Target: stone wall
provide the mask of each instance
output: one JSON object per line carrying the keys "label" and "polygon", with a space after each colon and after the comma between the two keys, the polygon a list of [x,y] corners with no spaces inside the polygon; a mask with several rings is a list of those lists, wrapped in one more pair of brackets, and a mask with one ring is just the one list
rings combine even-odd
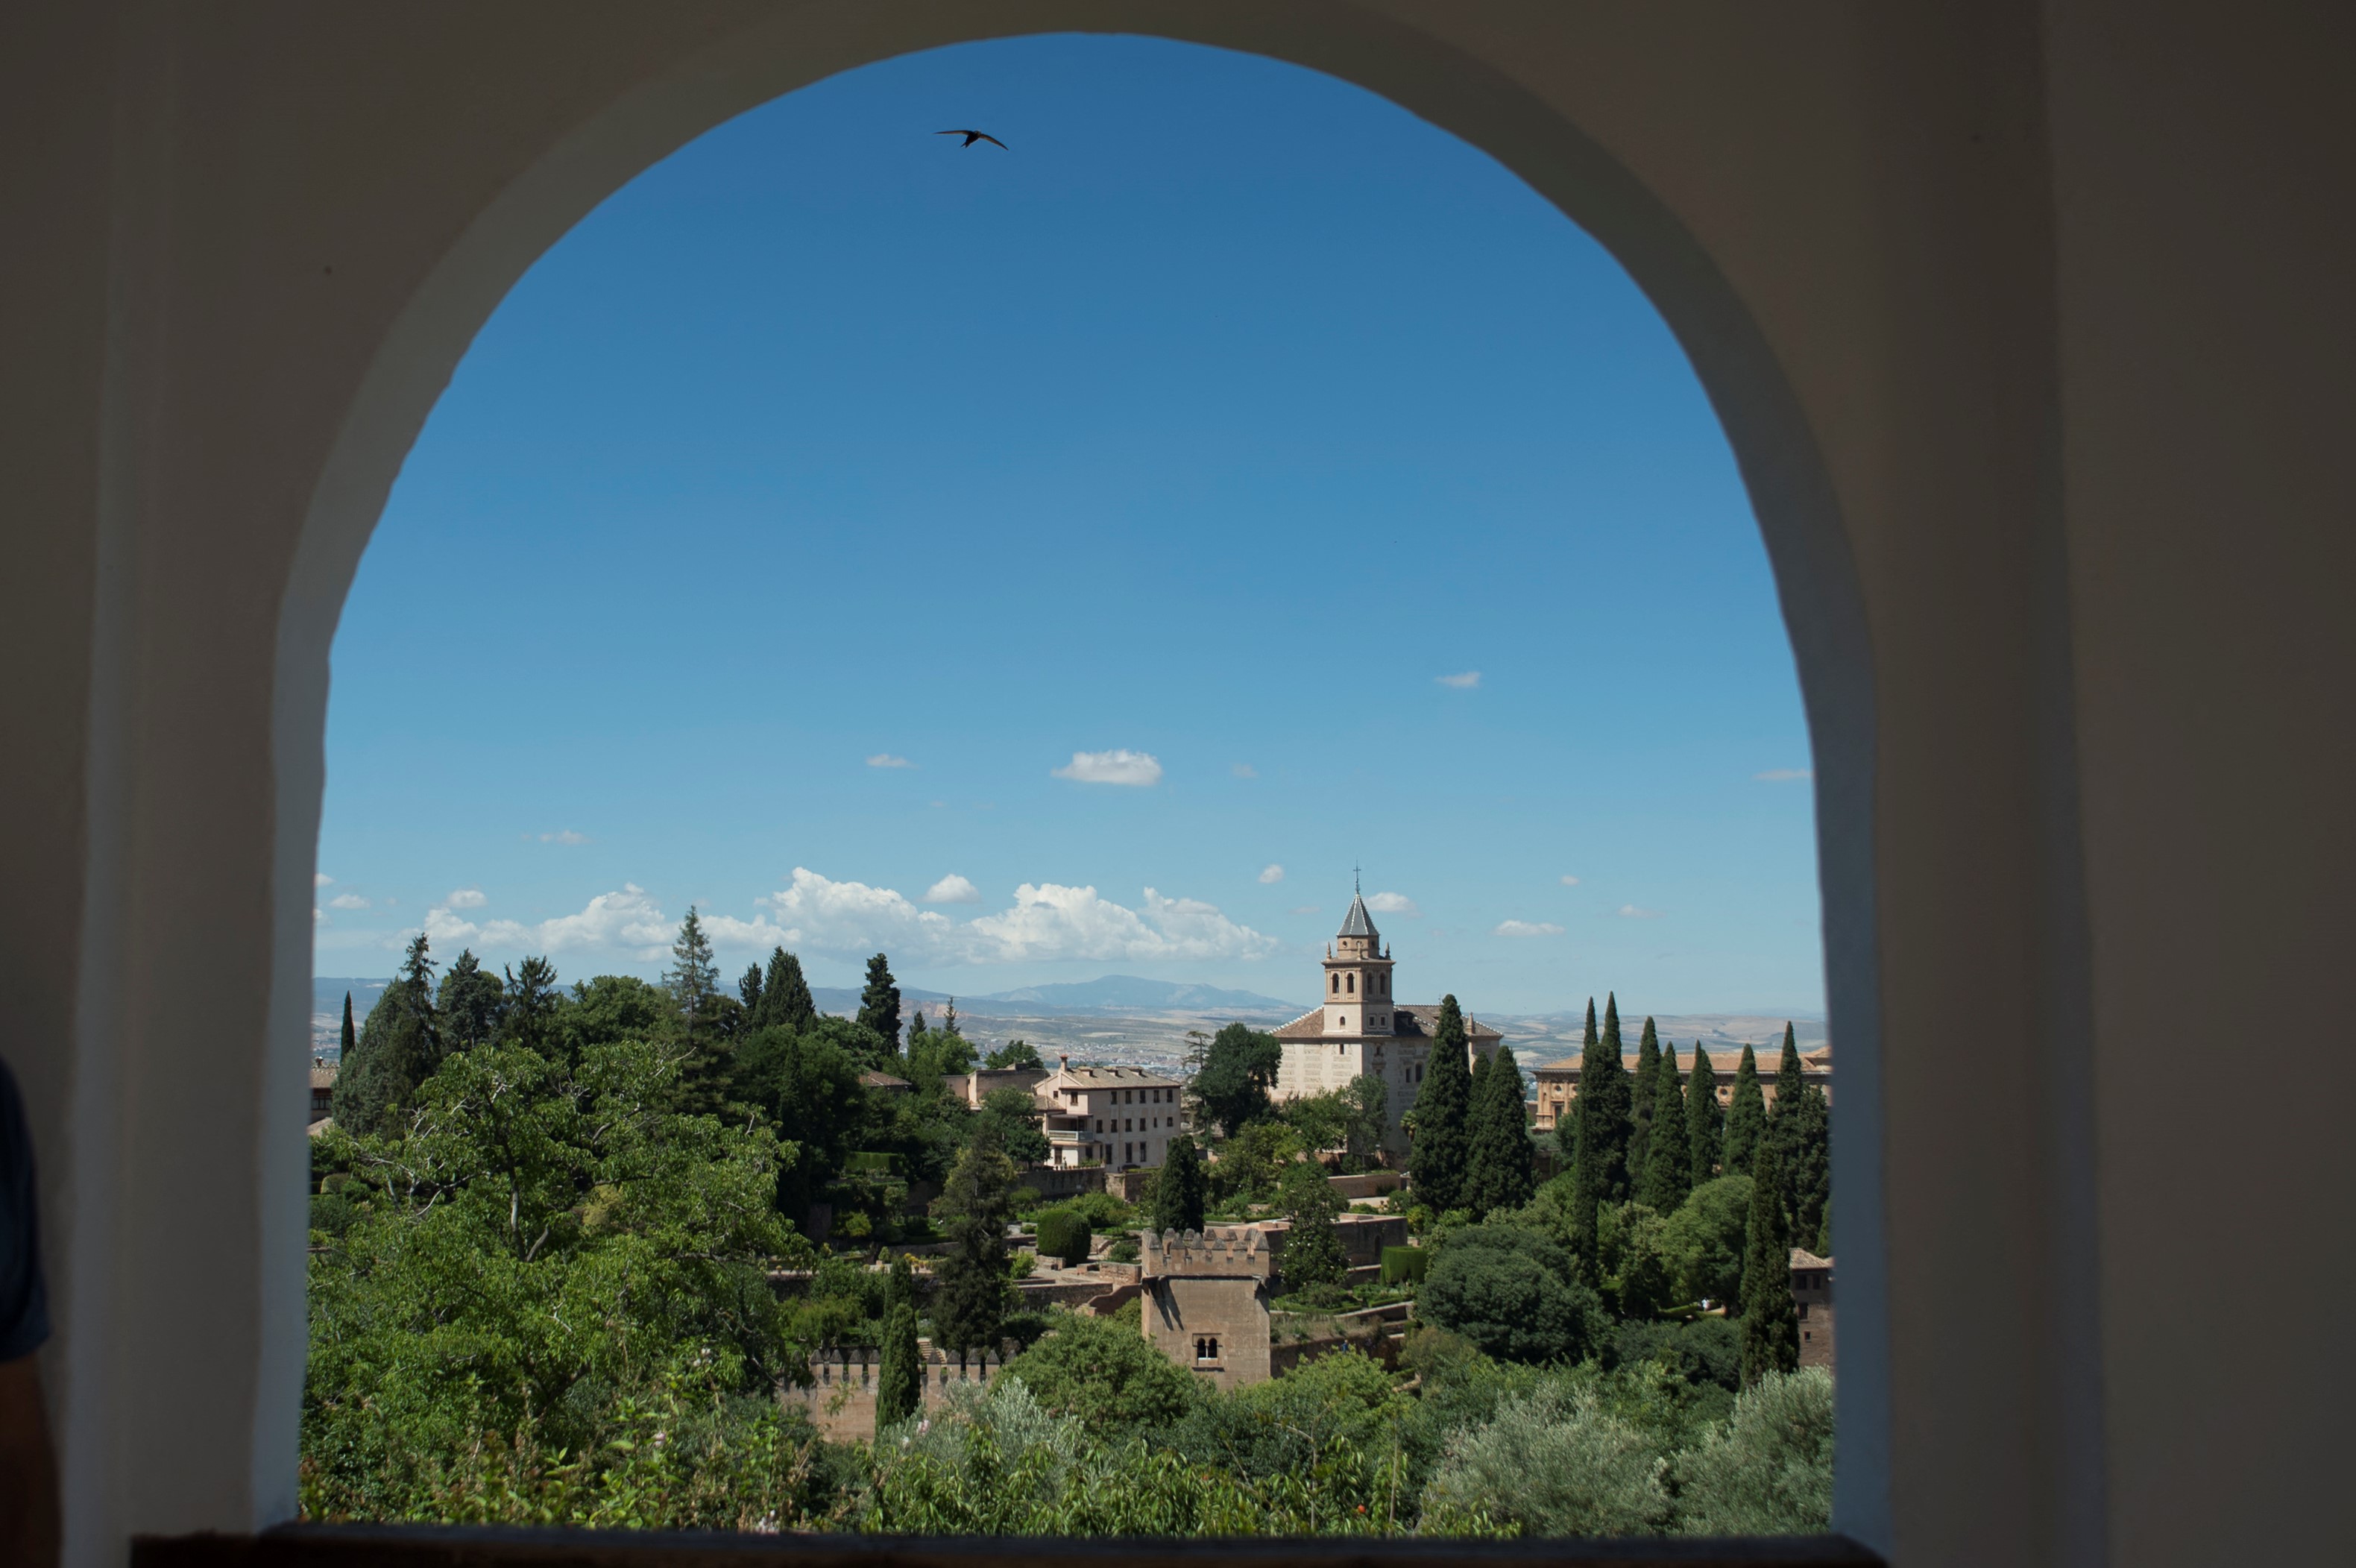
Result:
{"label": "stone wall", "polygon": [[[874,1435],[876,1393],[881,1360],[880,1348],[865,1347],[820,1353],[812,1359],[812,1372],[817,1380],[811,1389],[788,1389],[780,1395],[781,1403],[804,1407],[822,1434],[832,1439],[870,1439]],[[924,1370],[923,1409],[937,1409],[959,1386],[986,1386],[997,1378],[1013,1348],[1010,1345],[998,1353],[987,1353],[964,1360],[919,1340],[919,1353]]]}

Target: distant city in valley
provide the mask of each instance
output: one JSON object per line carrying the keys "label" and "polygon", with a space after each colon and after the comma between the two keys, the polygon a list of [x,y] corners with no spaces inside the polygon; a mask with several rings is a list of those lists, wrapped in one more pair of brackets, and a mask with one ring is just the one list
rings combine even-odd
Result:
{"label": "distant city in valley", "polygon": [[[1023,1038],[1048,1058],[1062,1053],[1080,1061],[1172,1069],[1184,1058],[1189,1031],[1213,1032],[1231,1021],[1268,1026],[1294,1018],[1316,1004],[1209,985],[1114,974],[1089,981],[1034,985],[974,997],[902,987],[905,1005],[937,1024],[953,999],[961,1030],[985,1050]],[[1827,1024],[1820,1015],[1762,1012],[1652,1015],[1661,1037],[1687,1047],[1697,1040],[1711,1052],[1780,1044],[1787,1021],[1804,1049],[1828,1043]],[[1499,1031],[1526,1069],[1579,1051],[1586,1016],[1584,997],[1558,1011],[1532,1015],[1491,1014],[1479,1008],[1477,997],[1459,997],[1470,1016]],[[350,993],[356,1017],[363,1018],[390,981],[386,978],[315,977],[312,1035],[315,1054],[334,1058],[338,1048],[343,997]],[[854,988],[820,986],[811,992],[822,1012],[849,1018],[858,1013],[860,993]],[[1642,997],[1622,997],[1623,1015],[1648,1016]]]}

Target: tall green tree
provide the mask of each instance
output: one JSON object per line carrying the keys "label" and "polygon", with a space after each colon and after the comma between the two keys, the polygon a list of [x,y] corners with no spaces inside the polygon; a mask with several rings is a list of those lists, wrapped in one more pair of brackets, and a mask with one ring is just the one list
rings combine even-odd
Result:
{"label": "tall green tree", "polygon": [[[1805,1079],[1792,1026],[1788,1021],[1774,1081],[1775,1100],[1768,1109],[1767,1137],[1781,1141],[1787,1128],[1779,1119],[1782,1114],[1797,1106]],[[1786,1143],[1779,1150],[1788,1177],[1791,1169],[1793,1151]]]}
{"label": "tall green tree", "polygon": [[498,1036],[507,1000],[500,976],[485,971],[470,950],[464,950],[442,978],[438,991],[436,1007],[440,1016],[444,1047],[449,1051],[470,1049],[491,1041]]}
{"label": "tall green tree", "polygon": [[1452,993],[1443,996],[1426,1069],[1412,1105],[1413,1130],[1408,1165],[1416,1197],[1435,1214],[1461,1207],[1470,1150],[1471,1078],[1466,1031],[1458,1002]]}
{"label": "tall green tree", "polygon": [[732,1061],[731,1097],[743,1103],[759,1108],[767,1122],[797,1155],[779,1170],[776,1201],[780,1213],[798,1225],[805,1223],[810,1205],[821,1197],[825,1187],[841,1176],[866,1117],[867,1097],[858,1080],[859,1066],[844,1048],[818,1031],[804,1035],[780,1026],[757,1032],[740,1046]]}
{"label": "tall green tree", "polygon": [[878,1376],[874,1420],[877,1430],[913,1418],[921,1410],[924,1371],[920,1359],[916,1315],[912,1306],[904,1303],[891,1306],[886,1322]]}
{"label": "tall green tree", "polygon": [[1733,1083],[1728,1112],[1722,1165],[1727,1174],[1751,1174],[1754,1159],[1766,1131],[1765,1107],[1753,1050],[1747,1043],[1742,1049]]}
{"label": "tall green tree", "polygon": [[747,1028],[754,1026],[752,1022],[759,1014],[764,975],[761,964],[756,962],[749,965],[738,983],[738,994]]}
{"label": "tall green tree", "polygon": [[357,1040],[354,1020],[351,992],[348,991],[344,999],[338,1062],[348,1061],[355,1050]]}
{"label": "tall green tree", "polygon": [[[1575,1102],[1568,1117],[1558,1117],[1555,1130],[1558,1156],[1564,1170],[1576,1170],[1583,1116]],[[1599,1048],[1600,1039],[1596,1011],[1591,997],[1588,1001],[1582,1038],[1581,1065],[1583,1077],[1588,1055]]]}
{"label": "tall green tree", "polygon": [[1334,1222],[1343,1206],[1323,1167],[1312,1159],[1290,1165],[1278,1184],[1277,1207],[1290,1223],[1279,1265],[1286,1293],[1331,1291],[1340,1287],[1347,1277],[1348,1261]]}
{"label": "tall green tree", "polygon": [[1574,1165],[1573,1244],[1582,1259],[1591,1262],[1596,1257],[1598,1214],[1602,1206],[1628,1200],[1630,1181],[1626,1157],[1632,1122],[1633,1085],[1625,1067],[1615,995],[1608,995],[1602,1030],[1583,1051],[1579,1095],[1573,1108],[1577,1124]]}
{"label": "tall green tree", "polygon": [[557,1025],[564,1002],[553,964],[545,957],[526,956],[515,969],[504,971],[506,1005],[500,1023],[500,1041],[521,1045],[547,1058],[558,1051]]}
{"label": "tall green tree", "polygon": [[1681,1207],[1692,1186],[1692,1159],[1687,1137],[1687,1112],[1672,1048],[1656,1064],[1650,1135],[1638,1195],[1639,1200],[1665,1218]]}
{"label": "tall green tree", "polygon": [[885,954],[879,951],[869,960],[857,1021],[880,1036],[895,1053],[899,1049],[901,1031],[901,995]]}
{"label": "tall green tree", "polygon": [[1785,1219],[1787,1197],[1774,1142],[1763,1141],[1754,1157],[1752,1201],[1746,1229],[1744,1266],[1741,1287],[1742,1329],[1742,1381],[1747,1388],[1767,1374],[1796,1370],[1798,1337],[1796,1311],[1790,1291],[1790,1235]]}
{"label": "tall green tree", "polygon": [[1238,1022],[1227,1025],[1215,1035],[1202,1068],[1188,1088],[1203,1117],[1216,1123],[1225,1136],[1233,1137],[1246,1123],[1270,1114],[1269,1092],[1281,1065],[1281,1046],[1275,1036]]}
{"label": "tall green tree", "polygon": [[672,948],[675,961],[663,976],[663,983],[672,997],[691,1044],[696,1040],[699,1024],[704,1022],[718,991],[719,976],[712,945],[702,927],[697,908],[691,905]]}
{"label": "tall green tree", "polygon": [[958,1158],[933,1211],[947,1219],[951,1250],[937,1267],[932,1315],[937,1343],[962,1353],[998,1346],[1011,1296],[1011,1257],[1005,1230],[1014,1212],[1012,1192],[1017,1173],[994,1123],[987,1119],[976,1122],[973,1137]]}
{"label": "tall green tree", "polygon": [[1459,1203],[1478,1219],[1496,1209],[1518,1209],[1531,1201],[1535,1185],[1525,1112],[1525,1083],[1511,1048],[1501,1042],[1490,1057],[1488,1069],[1474,1088],[1475,1100],[1468,1122],[1468,1152],[1465,1178]]}
{"label": "tall green tree", "polygon": [[1627,1158],[1632,1189],[1640,1188],[1647,1165],[1647,1153],[1655,1098],[1655,1079],[1662,1059],[1655,1019],[1648,1015],[1643,1027],[1633,1076],[1631,1104],[1631,1130]]}
{"label": "tall green tree", "polygon": [[760,992],[759,1003],[748,1026],[755,1031],[775,1026],[805,1033],[816,1024],[818,1015],[813,997],[797,956],[776,946],[769,958]]}
{"label": "tall green tree", "polygon": [[1155,1231],[1200,1231],[1205,1220],[1205,1182],[1202,1163],[1193,1137],[1182,1133],[1169,1142],[1162,1174],[1154,1190],[1151,1223]]}
{"label": "tall green tree", "polygon": [[1015,1038],[988,1054],[983,1064],[986,1069],[996,1070],[1044,1070],[1044,1065],[1036,1049],[1024,1039]]}
{"label": "tall green tree", "polygon": [[434,1003],[435,989],[428,940],[422,932],[411,940],[400,972],[380,995],[361,1027],[353,1051],[339,1069],[334,1093],[334,1118],[338,1127],[350,1133],[375,1133],[411,1102],[418,1086],[438,1068],[444,1055]]}
{"label": "tall green tree", "polygon": [[1687,1121],[1688,1151],[1691,1163],[1690,1187],[1697,1188],[1714,1178],[1722,1157],[1724,1145],[1723,1112],[1718,1101],[1714,1069],[1703,1045],[1697,1038],[1687,1090]]}
{"label": "tall green tree", "polygon": [[1794,1243],[1822,1254],[1829,1251],[1828,1216],[1831,1195],[1828,1105],[1820,1085],[1805,1082],[1785,1101],[1780,1087],[1774,1117],[1779,1165],[1784,1174]]}

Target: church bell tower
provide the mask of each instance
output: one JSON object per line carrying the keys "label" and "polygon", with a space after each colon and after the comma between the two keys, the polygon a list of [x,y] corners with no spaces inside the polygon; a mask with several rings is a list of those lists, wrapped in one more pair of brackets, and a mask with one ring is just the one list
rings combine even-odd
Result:
{"label": "church bell tower", "polygon": [[1325,977],[1323,1033],[1328,1036],[1387,1036],[1394,1033],[1391,982],[1393,963],[1370,917],[1361,892],[1354,888],[1354,901],[1323,963]]}

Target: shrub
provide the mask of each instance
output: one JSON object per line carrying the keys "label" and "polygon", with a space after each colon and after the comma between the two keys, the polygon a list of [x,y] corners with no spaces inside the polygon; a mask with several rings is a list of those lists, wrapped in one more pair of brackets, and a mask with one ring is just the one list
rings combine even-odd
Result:
{"label": "shrub", "polygon": [[1386,1246],[1381,1252],[1381,1280],[1385,1284],[1419,1283],[1426,1277],[1431,1256],[1430,1250],[1411,1246]]}
{"label": "shrub", "polygon": [[1023,1382],[1047,1412],[1072,1417],[1092,1431],[1124,1436],[1139,1430],[1169,1425],[1183,1417],[1201,1397],[1195,1378],[1144,1338],[1137,1323],[1073,1316],[1063,1320],[1055,1331],[1007,1364],[1003,1377]]}
{"label": "shrub", "polygon": [[1448,1235],[1418,1294],[1417,1316],[1440,1327],[1452,1330],[1489,1355],[1516,1362],[1581,1361],[1599,1349],[1609,1324],[1596,1294],[1576,1282],[1569,1254],[1540,1234],[1508,1226],[1467,1226]]}
{"label": "shrub", "polygon": [[1042,1211],[1037,1219],[1037,1248],[1042,1257],[1054,1257],[1068,1266],[1075,1266],[1087,1262],[1094,1232],[1086,1218],[1069,1208],[1055,1208]]}
{"label": "shrub", "polygon": [[1423,1494],[1423,1529],[1430,1533],[1451,1533],[1483,1526],[1509,1525],[1530,1536],[1611,1536],[1656,1532],[1668,1521],[1672,1509],[1662,1479],[1666,1463],[1643,1432],[1600,1409],[1592,1392],[1550,1383],[1526,1395],[1510,1396],[1500,1403],[1494,1421],[1452,1438]]}
{"label": "shrub", "polygon": [[1823,1531],[1830,1527],[1834,1431],[1834,1380],[1821,1369],[1810,1368],[1791,1374],[1767,1373],[1737,1398],[1731,1418],[1699,1445],[1677,1457],[1680,1524],[1694,1534],[1793,1534]]}

